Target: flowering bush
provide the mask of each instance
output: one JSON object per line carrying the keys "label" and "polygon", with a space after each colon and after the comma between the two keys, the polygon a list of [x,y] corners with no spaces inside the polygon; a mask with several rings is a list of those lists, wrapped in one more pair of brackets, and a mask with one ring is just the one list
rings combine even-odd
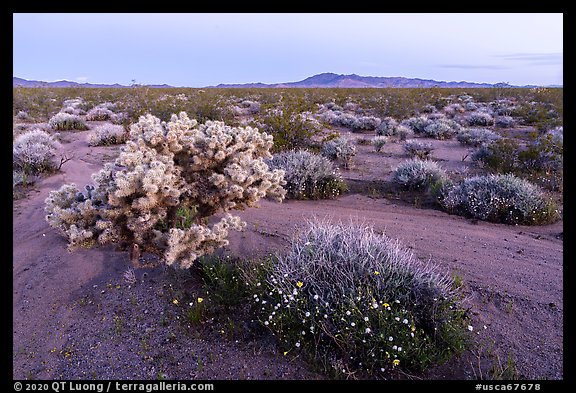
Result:
{"label": "flowering bush", "polygon": [[341,194],[346,189],[346,185],[338,172],[334,167],[331,161],[325,157],[308,152],[304,150],[292,151],[275,154],[272,159],[266,161],[271,169],[278,169],[284,171],[285,188],[287,192],[286,197],[292,199],[325,199],[334,198]]}
{"label": "flowering bush", "polygon": [[19,120],[30,120],[30,118],[29,114],[25,111],[18,111],[17,115],[16,113],[16,118]]}
{"label": "flowering bush", "polygon": [[128,136],[124,129],[124,127],[120,125],[104,124],[93,129],[93,133],[88,136],[88,142],[90,146],[112,145],[117,144],[121,144],[126,142]]}
{"label": "flowering bush", "polygon": [[77,115],[61,112],[60,112],[49,119],[48,123],[53,129],[58,130],[84,130],[88,129],[84,121]]}
{"label": "flowering bush", "polygon": [[114,243],[137,250],[161,255],[167,264],[187,268],[201,255],[210,254],[217,248],[228,244],[227,237],[229,229],[241,230],[246,225],[239,218],[228,214],[210,226],[207,219],[217,213],[256,206],[261,198],[268,196],[281,201],[284,197],[282,170],[270,170],[263,159],[271,157],[269,151],[273,144],[272,137],[253,128],[232,128],[217,120],[199,124],[182,112],[177,116],[173,115],[170,122],[166,123],[151,115],[143,116],[131,127],[130,138],[122,148],[119,156],[114,163],[107,163],[102,170],[92,175],[94,185],[87,185],[82,193],[74,184],[65,184],[58,190],[52,191],[46,199],[46,219],[51,226],[60,230],[67,236],[71,248]]}
{"label": "flowering bush", "polygon": [[449,276],[430,263],[421,262],[397,241],[375,231],[369,226],[354,224],[332,224],[313,220],[292,241],[286,254],[278,256],[265,265],[259,281],[252,281],[253,300],[259,311],[261,322],[277,336],[285,355],[302,353],[329,371],[342,375],[359,371],[382,375],[397,367],[405,369],[423,369],[437,362],[445,360],[453,353],[464,349],[466,333],[462,309],[459,305],[459,294]]}
{"label": "flowering bush", "polygon": [[426,116],[416,116],[418,117],[413,117],[406,119],[401,122],[401,124],[407,127],[413,131],[415,133],[423,133],[426,126],[430,125],[431,124],[431,120]]}
{"label": "flowering bush", "polygon": [[334,161],[338,160],[342,162],[344,168],[348,168],[351,162],[352,157],[356,155],[356,148],[347,138],[339,137],[328,141],[323,144],[322,149],[322,155]]}
{"label": "flowering bush", "polygon": [[461,143],[465,145],[469,145],[477,147],[491,142],[501,138],[501,136],[487,129],[479,128],[466,128],[457,134],[456,139]]}
{"label": "flowering bush", "polygon": [[425,159],[429,158],[430,154],[433,149],[432,144],[428,142],[418,141],[420,140],[411,139],[413,140],[408,140],[403,144],[404,149],[410,156],[417,157],[421,159]]}
{"label": "flowering bush", "polygon": [[375,130],[379,125],[381,121],[379,118],[372,116],[363,116],[356,118],[352,121],[351,128],[354,130]]}
{"label": "flowering bush", "polygon": [[393,174],[393,181],[406,189],[426,189],[435,188],[440,184],[446,182],[448,178],[446,172],[435,162],[428,160],[422,160],[418,158],[413,158],[402,163],[396,168]]}
{"label": "flowering bush", "polygon": [[57,151],[60,147],[60,143],[52,136],[43,130],[35,129],[19,135],[13,142],[13,169],[21,171],[26,174],[35,174],[52,171],[56,169],[56,164],[53,160]]}
{"label": "flowering bush", "polygon": [[539,187],[527,181],[510,174],[498,175],[479,176],[466,179],[451,188],[441,200],[441,204],[448,212],[456,214],[488,221],[510,224],[521,224],[528,225],[549,223],[555,221],[560,217],[553,202],[547,199]]}

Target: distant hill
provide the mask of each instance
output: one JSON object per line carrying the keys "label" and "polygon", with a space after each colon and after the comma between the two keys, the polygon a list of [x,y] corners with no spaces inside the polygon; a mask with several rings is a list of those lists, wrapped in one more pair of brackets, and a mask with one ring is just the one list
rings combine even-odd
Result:
{"label": "distant hill", "polygon": [[[13,77],[13,87],[21,86],[24,87],[54,87],[67,88],[71,87],[96,88],[125,88],[130,86],[121,85],[117,83],[113,84],[102,84],[80,83],[69,81],[64,80],[52,82],[48,82],[32,80],[28,80],[21,78]],[[160,85],[147,85],[147,87],[156,88],[168,88],[173,87],[166,84]]]}
{"label": "distant hill", "polygon": [[[296,82],[291,82],[268,84],[259,82],[240,84],[220,84],[216,86],[206,86],[205,88],[316,88],[413,88],[417,87],[428,88],[432,87],[449,88],[480,88],[503,87],[538,87],[534,85],[515,86],[504,83],[491,84],[487,83],[478,83],[462,81],[439,81],[428,79],[397,77],[385,77],[361,76],[354,74],[349,75],[330,73],[321,73]],[[125,88],[130,86],[116,84],[102,84],[80,83],[65,80],[53,82],[46,82],[13,77],[13,87],[19,86],[28,87],[74,87],[97,88]],[[147,87],[156,88],[171,88],[172,86],[165,84],[159,85],[146,85]],[[557,85],[546,87],[563,87]]]}
{"label": "distant hill", "polygon": [[[459,82],[448,82],[417,78],[360,76],[355,74],[348,75],[331,73],[322,73],[307,78],[301,81],[272,84],[255,83],[241,84],[220,84],[214,87],[223,88],[258,87],[279,88],[391,88],[405,88],[424,87],[422,88],[437,87],[470,88],[477,87],[494,87],[494,84],[484,83],[477,83],[461,81]],[[497,84],[503,87],[518,87],[506,84]]]}

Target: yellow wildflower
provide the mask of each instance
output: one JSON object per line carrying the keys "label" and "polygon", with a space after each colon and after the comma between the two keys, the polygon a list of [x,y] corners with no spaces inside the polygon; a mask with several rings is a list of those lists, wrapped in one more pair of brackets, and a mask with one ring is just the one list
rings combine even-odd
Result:
{"label": "yellow wildflower", "polygon": [[304,285],[303,284],[301,281],[298,281],[296,285],[300,288]]}
{"label": "yellow wildflower", "polygon": [[203,302],[204,299],[200,297],[199,296],[197,300],[198,302],[199,303]]}
{"label": "yellow wildflower", "polygon": [[174,299],[172,302],[173,304],[178,305],[178,303],[179,303],[177,299]]}
{"label": "yellow wildflower", "polygon": [[376,275],[377,275],[381,274],[377,271],[374,271],[375,276]]}
{"label": "yellow wildflower", "polygon": [[390,305],[388,303],[384,303],[383,306],[385,308],[389,307]]}
{"label": "yellow wildflower", "polygon": [[399,359],[394,359],[393,362],[392,362],[394,366],[395,366],[399,365],[400,361]]}

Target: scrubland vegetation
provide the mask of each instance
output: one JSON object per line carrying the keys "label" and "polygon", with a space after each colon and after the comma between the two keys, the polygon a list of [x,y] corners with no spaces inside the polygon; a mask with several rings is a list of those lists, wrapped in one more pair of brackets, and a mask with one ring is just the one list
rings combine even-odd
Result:
{"label": "scrubland vegetation", "polygon": [[[272,332],[282,353],[299,352],[317,368],[336,378],[352,375],[389,377],[399,370],[416,372],[441,363],[464,350],[469,340],[469,316],[461,303],[460,284],[433,262],[424,264],[402,245],[402,239],[392,239],[364,224],[310,221],[290,242],[287,252],[270,251],[271,257],[258,261],[243,261],[230,265],[212,254],[227,244],[230,229],[241,230],[246,224],[228,212],[255,207],[260,199],[272,198],[278,201],[334,199],[350,191],[344,174],[354,168],[361,141],[341,134],[362,135],[375,158],[386,155],[389,146],[402,146],[405,155],[388,178],[377,179],[389,183],[400,197],[406,192],[430,195],[435,203],[430,207],[450,214],[507,225],[544,225],[561,219],[563,172],[563,104],[562,89],[155,89],[137,87],[126,89],[14,89],[13,189],[29,187],[36,178],[58,172],[67,161],[59,158],[59,133],[88,132],[86,143],[93,147],[121,146],[119,156],[93,175],[90,185],[63,184],[46,198],[46,220],[68,240],[71,249],[113,243],[123,248],[156,254],[166,265],[187,270],[199,265],[212,291],[213,305],[230,297],[251,306],[250,316]],[[474,175],[455,176],[433,157],[436,146],[454,141],[469,148]],[[201,319],[206,311],[198,306],[194,318]]]}

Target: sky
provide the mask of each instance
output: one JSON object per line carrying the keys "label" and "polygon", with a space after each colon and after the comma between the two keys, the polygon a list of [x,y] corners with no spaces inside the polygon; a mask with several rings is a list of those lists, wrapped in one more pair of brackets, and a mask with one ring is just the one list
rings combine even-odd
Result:
{"label": "sky", "polygon": [[13,76],[33,80],[51,81],[64,80],[93,83],[146,84],[167,84],[178,87],[203,87],[226,83],[278,83],[299,81],[313,75],[326,72],[367,76],[423,78],[439,81],[460,81],[494,83],[505,82],[515,85],[563,85],[563,13],[234,13],[135,13],[13,13]]}

